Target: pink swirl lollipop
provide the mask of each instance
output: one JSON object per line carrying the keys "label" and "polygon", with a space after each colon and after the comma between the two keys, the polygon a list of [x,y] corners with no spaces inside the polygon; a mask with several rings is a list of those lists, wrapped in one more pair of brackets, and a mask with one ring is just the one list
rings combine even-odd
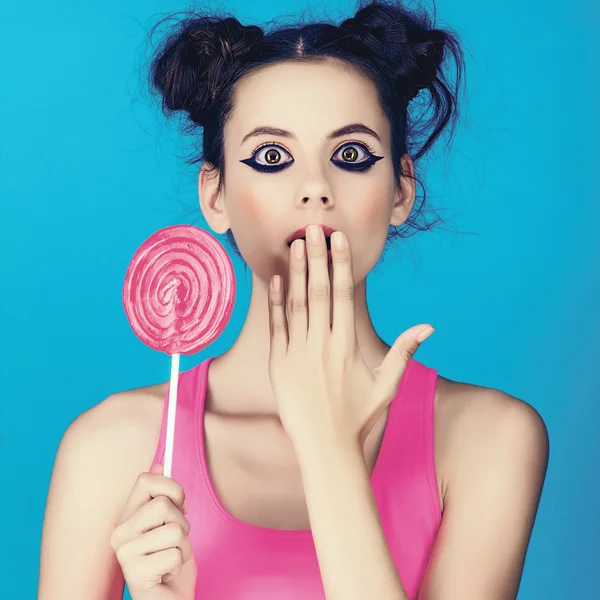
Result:
{"label": "pink swirl lollipop", "polygon": [[191,354],[202,350],[215,340],[225,328],[231,316],[235,300],[235,276],[230,258],[220,243],[207,231],[191,225],[175,225],[161,229],[145,240],[135,253],[127,269],[122,295],[125,312],[133,331],[142,342],[153,349],[172,355],[164,471],[165,476],[171,477],[171,470],[180,354]]}

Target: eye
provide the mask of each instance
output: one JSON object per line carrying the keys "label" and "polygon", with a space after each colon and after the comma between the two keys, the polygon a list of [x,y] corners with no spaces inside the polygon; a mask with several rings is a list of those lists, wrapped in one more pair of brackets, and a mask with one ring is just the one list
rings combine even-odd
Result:
{"label": "eye", "polygon": [[[337,151],[342,153],[341,154],[343,161],[352,163],[356,162],[360,162],[361,154],[365,157],[369,155],[371,151],[365,146],[360,145],[355,143],[351,143],[353,144],[343,146]],[[366,153],[369,151],[369,154]]]}
{"label": "eye", "polygon": [[282,162],[282,151],[289,155],[281,146],[271,143],[257,147],[254,151],[252,155],[249,159],[239,161],[250,166],[259,171],[266,172],[270,172],[279,171],[287,167],[293,163],[293,159],[286,162]]}
{"label": "eye", "polygon": [[370,168],[374,163],[383,158],[373,154],[374,150],[365,144],[353,142],[348,144],[343,145],[336,153],[341,155],[341,159],[335,160],[332,157],[331,161],[338,166],[347,170],[358,171],[362,171]]}
{"label": "eye", "polygon": [[[343,145],[334,155],[341,153],[341,159],[330,159],[336,166],[349,171],[365,171],[383,157],[375,156],[372,149],[364,143],[352,142]],[[284,148],[277,144],[270,142],[257,147],[253,152],[251,157],[240,161],[258,171],[263,172],[273,172],[280,171],[290,166],[294,162],[293,158],[286,162],[282,162],[282,157],[283,153],[290,155]]]}

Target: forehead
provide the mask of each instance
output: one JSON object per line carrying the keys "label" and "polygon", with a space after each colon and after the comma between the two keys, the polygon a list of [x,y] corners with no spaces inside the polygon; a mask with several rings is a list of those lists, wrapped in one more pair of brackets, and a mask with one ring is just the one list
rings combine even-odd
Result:
{"label": "forehead", "polygon": [[376,130],[382,137],[386,136],[386,119],[379,102],[376,87],[372,81],[355,69],[338,61],[303,63],[288,61],[262,67],[253,71],[240,80],[236,85],[232,115],[227,127],[227,137],[240,143],[243,136],[255,126],[268,125],[290,130],[300,137],[304,135],[324,135],[335,128],[359,121]]}

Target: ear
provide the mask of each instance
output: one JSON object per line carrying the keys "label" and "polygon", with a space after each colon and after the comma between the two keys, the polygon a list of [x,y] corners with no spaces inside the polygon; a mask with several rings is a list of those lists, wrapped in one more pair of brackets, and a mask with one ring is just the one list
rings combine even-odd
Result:
{"label": "ear", "polygon": [[394,226],[399,226],[407,220],[412,210],[414,204],[416,189],[414,178],[414,165],[410,156],[406,154],[401,157],[402,173],[407,174],[400,177],[400,189],[396,191],[390,222]]}
{"label": "ear", "polygon": [[213,231],[219,234],[225,233],[230,227],[224,204],[223,193],[218,191],[218,180],[219,176],[218,172],[210,163],[204,162],[199,172],[198,187],[198,191],[201,211],[207,223]]}

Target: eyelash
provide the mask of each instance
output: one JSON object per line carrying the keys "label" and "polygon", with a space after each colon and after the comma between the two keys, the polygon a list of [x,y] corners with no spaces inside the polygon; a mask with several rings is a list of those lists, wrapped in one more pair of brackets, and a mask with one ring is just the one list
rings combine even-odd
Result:
{"label": "eyelash", "polygon": [[[365,143],[361,142],[347,142],[335,151],[334,155],[346,147],[354,145],[361,147],[368,154],[367,158],[359,163],[347,163],[343,161],[331,161],[337,166],[345,170],[358,172],[367,170],[384,157],[374,156],[374,150]],[[294,161],[293,159],[288,162],[273,166],[262,165],[255,160],[255,157],[260,150],[266,147],[276,147],[281,148],[289,154],[282,146],[274,142],[268,142],[260,145],[253,150],[252,155],[249,159],[239,161],[261,172],[278,172],[290,166]],[[349,166],[355,164],[360,166]]]}

